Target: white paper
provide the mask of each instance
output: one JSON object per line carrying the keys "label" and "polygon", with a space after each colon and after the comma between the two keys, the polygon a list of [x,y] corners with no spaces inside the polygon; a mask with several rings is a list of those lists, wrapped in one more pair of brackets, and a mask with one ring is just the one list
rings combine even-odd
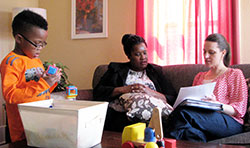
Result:
{"label": "white paper", "polygon": [[182,102],[187,99],[191,99],[200,100],[204,98],[206,97],[204,96],[212,96],[213,94],[214,88],[216,84],[216,82],[212,82],[214,83],[209,83],[201,85],[194,86],[188,87],[184,87],[180,88],[180,90],[177,98],[173,107],[174,108],[175,108]]}

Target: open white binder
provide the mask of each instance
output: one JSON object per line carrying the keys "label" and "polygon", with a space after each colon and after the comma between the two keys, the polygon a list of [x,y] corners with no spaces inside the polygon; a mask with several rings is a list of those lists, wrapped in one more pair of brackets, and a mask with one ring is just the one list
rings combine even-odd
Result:
{"label": "open white binder", "polygon": [[201,85],[186,87],[182,87],[179,92],[178,96],[173,107],[174,108],[181,104],[181,105],[192,106],[197,107],[210,109],[215,110],[222,110],[222,104],[214,103],[203,101],[201,100],[207,96],[209,96],[213,95],[214,88],[216,84],[216,82],[212,82],[214,83],[209,83]]}

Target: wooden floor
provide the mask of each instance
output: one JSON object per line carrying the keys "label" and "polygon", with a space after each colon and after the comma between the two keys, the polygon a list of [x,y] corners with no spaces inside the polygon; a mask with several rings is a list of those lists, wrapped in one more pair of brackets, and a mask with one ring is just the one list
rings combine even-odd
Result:
{"label": "wooden floor", "polygon": [[[179,139],[176,143],[176,148],[250,148],[250,145],[241,145],[243,146],[235,145],[227,145],[208,143],[191,142],[187,141],[179,141]],[[122,133],[106,131],[104,131],[102,140],[101,144],[98,145],[92,148],[121,148],[122,137]],[[18,141],[20,142],[11,143],[3,145],[0,145],[0,148],[32,148],[28,146],[27,145],[26,141]]]}

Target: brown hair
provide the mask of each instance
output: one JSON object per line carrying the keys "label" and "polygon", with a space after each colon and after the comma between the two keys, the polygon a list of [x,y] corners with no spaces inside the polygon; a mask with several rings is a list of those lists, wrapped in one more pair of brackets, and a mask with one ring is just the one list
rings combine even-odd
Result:
{"label": "brown hair", "polygon": [[218,49],[219,47],[220,51],[226,50],[226,53],[223,60],[224,65],[227,67],[229,66],[231,58],[231,49],[229,44],[223,35],[222,35],[218,33],[213,33],[215,34],[211,34],[206,38],[205,42],[206,41],[216,42],[218,45]]}

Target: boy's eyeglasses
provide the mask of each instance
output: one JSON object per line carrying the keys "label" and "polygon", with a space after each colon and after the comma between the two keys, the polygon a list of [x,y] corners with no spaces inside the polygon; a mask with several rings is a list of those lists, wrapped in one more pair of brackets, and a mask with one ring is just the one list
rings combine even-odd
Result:
{"label": "boy's eyeglasses", "polygon": [[44,48],[47,44],[47,42],[37,43],[39,44],[34,43],[27,38],[23,35],[19,33],[25,40],[35,47],[36,47],[36,49]]}

